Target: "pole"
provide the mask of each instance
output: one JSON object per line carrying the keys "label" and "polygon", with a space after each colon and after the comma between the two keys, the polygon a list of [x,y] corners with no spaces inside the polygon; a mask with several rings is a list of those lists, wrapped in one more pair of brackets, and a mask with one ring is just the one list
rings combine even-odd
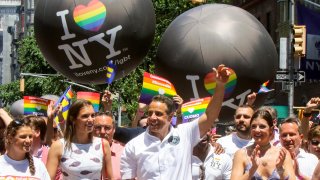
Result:
{"label": "pole", "polygon": [[119,91],[118,104],[118,125],[120,128],[121,124],[121,94]]}
{"label": "pole", "polygon": [[[293,51],[291,43],[293,39],[293,35],[291,31],[289,34],[289,39],[288,43],[289,43],[288,47],[289,59],[288,57],[289,71],[289,90],[288,97],[289,115],[291,116],[295,113],[293,113],[294,95],[294,58]],[[295,4],[295,0],[289,0],[289,23],[291,26],[291,28],[294,24],[294,18],[295,18],[294,14]]]}

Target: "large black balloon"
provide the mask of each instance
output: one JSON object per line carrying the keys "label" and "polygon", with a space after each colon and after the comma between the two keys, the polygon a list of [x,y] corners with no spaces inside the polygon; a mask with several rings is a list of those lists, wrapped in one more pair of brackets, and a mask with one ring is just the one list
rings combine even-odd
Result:
{"label": "large black balloon", "polygon": [[[266,81],[273,79],[277,68],[277,52],[273,41],[264,27],[254,16],[242,9],[230,5],[216,4],[207,4],[191,9],[177,17],[169,26],[165,32],[159,45],[155,69],[157,74],[171,81],[174,85],[178,93],[187,101],[193,98],[202,98],[210,95],[204,84],[205,78],[208,73],[212,71],[212,67],[216,67],[220,64],[224,64],[234,70],[236,77],[231,84],[229,95],[224,102],[220,118],[225,121],[231,121],[236,107],[244,102],[246,95],[253,91],[257,92],[261,84]],[[262,104],[264,95],[258,95],[258,99],[257,104]]]}
{"label": "large black balloon", "polygon": [[107,64],[111,59],[117,68],[115,79],[118,79],[126,75],[140,64],[143,58],[146,54],[153,40],[155,29],[155,13],[151,0],[40,0],[37,5],[35,15],[35,34],[38,45],[45,58],[53,68],[61,73],[73,81],[88,84],[102,84],[106,82]]}

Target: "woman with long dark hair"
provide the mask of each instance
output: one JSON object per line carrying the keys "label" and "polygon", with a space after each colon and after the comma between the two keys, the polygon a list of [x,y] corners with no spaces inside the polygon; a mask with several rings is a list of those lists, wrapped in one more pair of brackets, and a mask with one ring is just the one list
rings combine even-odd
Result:
{"label": "woman with long dark hair", "polygon": [[102,179],[113,179],[111,163],[111,158],[110,147],[108,141],[97,137],[93,137],[94,122],[95,114],[92,104],[88,100],[79,99],[72,104],[69,110],[65,127],[64,138],[54,142],[49,151],[48,159],[46,167],[52,180],[55,178],[56,172],[59,165],[62,169],[63,179]]}

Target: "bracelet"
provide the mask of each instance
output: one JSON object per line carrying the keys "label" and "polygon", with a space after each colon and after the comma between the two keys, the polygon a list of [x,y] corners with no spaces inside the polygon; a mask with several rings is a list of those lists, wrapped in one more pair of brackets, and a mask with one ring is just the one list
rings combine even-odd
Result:
{"label": "bracelet", "polygon": [[308,118],[309,117],[313,116],[312,115],[312,113],[309,113],[303,112],[303,116]]}

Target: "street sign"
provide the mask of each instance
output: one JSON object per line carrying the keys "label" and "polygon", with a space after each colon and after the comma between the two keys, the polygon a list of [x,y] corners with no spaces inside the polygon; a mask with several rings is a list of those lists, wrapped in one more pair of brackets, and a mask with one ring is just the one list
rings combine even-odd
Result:
{"label": "street sign", "polygon": [[[275,79],[275,82],[285,82],[290,81],[290,75],[289,71],[277,71]],[[293,80],[296,82],[305,82],[305,72],[303,71],[295,71],[293,75]]]}

